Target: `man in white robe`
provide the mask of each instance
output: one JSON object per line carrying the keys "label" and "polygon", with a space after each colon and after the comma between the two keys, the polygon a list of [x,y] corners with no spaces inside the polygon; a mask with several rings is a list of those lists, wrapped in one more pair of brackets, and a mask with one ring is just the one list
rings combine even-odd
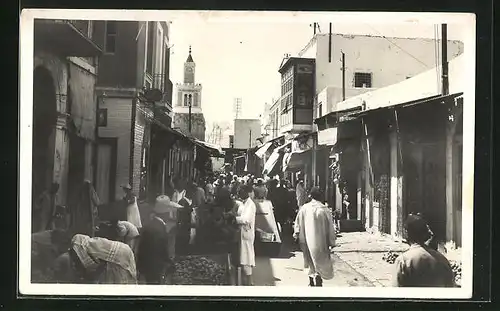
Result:
{"label": "man in white robe", "polygon": [[324,280],[328,280],[333,278],[333,265],[331,257],[330,248],[335,246],[336,236],[334,223],[330,212],[327,206],[322,203],[323,196],[319,188],[315,187],[310,191],[311,202],[304,204],[300,209],[297,215],[294,228],[294,238],[298,239],[304,258],[304,268],[307,269],[309,280],[309,286],[321,287]]}
{"label": "man in white robe", "polygon": [[255,226],[256,206],[253,200],[254,196],[253,186],[245,185],[239,189],[239,196],[241,200],[238,204],[238,208],[236,218],[236,222],[240,228],[240,265],[243,271],[242,280],[243,285],[248,286],[253,286],[252,271],[255,266],[255,253],[254,249],[255,235]]}

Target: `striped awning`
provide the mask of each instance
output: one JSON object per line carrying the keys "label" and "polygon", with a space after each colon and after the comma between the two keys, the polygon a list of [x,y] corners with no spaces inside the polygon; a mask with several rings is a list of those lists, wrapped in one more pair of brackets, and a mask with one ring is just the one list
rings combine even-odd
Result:
{"label": "striped awning", "polygon": [[266,142],[265,144],[258,149],[255,153],[256,156],[262,159],[266,153],[270,148],[272,146],[272,142]]}

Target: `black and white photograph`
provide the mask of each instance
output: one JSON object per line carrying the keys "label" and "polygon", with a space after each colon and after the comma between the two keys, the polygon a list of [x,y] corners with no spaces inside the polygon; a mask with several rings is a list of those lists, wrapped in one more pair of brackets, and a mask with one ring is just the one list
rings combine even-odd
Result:
{"label": "black and white photograph", "polygon": [[406,298],[464,299],[472,297],[475,87],[475,15],[466,13],[435,13],[227,11],[37,10],[22,11],[20,22],[21,63],[20,140],[19,259],[19,293],[35,295],[168,296]]}

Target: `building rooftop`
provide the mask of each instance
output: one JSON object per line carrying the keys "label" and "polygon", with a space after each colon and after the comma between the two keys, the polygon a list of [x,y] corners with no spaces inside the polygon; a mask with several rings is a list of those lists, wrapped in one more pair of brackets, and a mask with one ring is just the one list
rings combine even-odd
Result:
{"label": "building rooftop", "polygon": [[305,62],[305,63],[309,62],[313,62],[316,60],[313,58],[309,58],[293,57],[289,57],[285,59],[282,62],[278,71],[280,73],[282,73],[288,68],[292,65],[296,63]]}
{"label": "building rooftop", "polygon": [[[392,40],[390,39],[399,40],[417,40],[432,41],[436,40],[432,38],[418,37],[403,37],[387,36],[379,35],[357,34],[344,34],[332,33],[332,37],[338,37],[351,39],[359,37],[362,37],[378,39],[382,38]],[[324,37],[328,36],[328,33],[318,33],[314,35],[306,45],[298,54],[299,57],[303,55],[306,51],[316,43],[318,37]],[[448,40],[451,42],[461,42],[458,40]]]}

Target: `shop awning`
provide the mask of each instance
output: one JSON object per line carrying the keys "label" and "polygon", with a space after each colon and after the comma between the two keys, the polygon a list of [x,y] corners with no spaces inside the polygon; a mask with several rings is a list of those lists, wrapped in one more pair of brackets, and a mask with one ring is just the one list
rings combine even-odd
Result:
{"label": "shop awning", "polygon": [[288,171],[294,171],[299,169],[303,167],[305,163],[310,160],[312,151],[309,149],[307,150],[303,150],[295,151],[284,156],[283,167],[283,172]]}
{"label": "shop awning", "polygon": [[273,152],[269,158],[266,162],[262,173],[264,174],[268,174],[274,171],[276,166],[278,163],[281,156],[278,152]]}
{"label": "shop awning", "polygon": [[272,142],[266,142],[265,144],[258,149],[255,153],[256,156],[262,159],[266,153],[270,148],[272,146]]}
{"label": "shop awning", "polygon": [[210,154],[215,157],[223,157],[225,153],[224,152],[220,146],[212,144],[197,139],[193,139],[196,144],[209,151]]}

